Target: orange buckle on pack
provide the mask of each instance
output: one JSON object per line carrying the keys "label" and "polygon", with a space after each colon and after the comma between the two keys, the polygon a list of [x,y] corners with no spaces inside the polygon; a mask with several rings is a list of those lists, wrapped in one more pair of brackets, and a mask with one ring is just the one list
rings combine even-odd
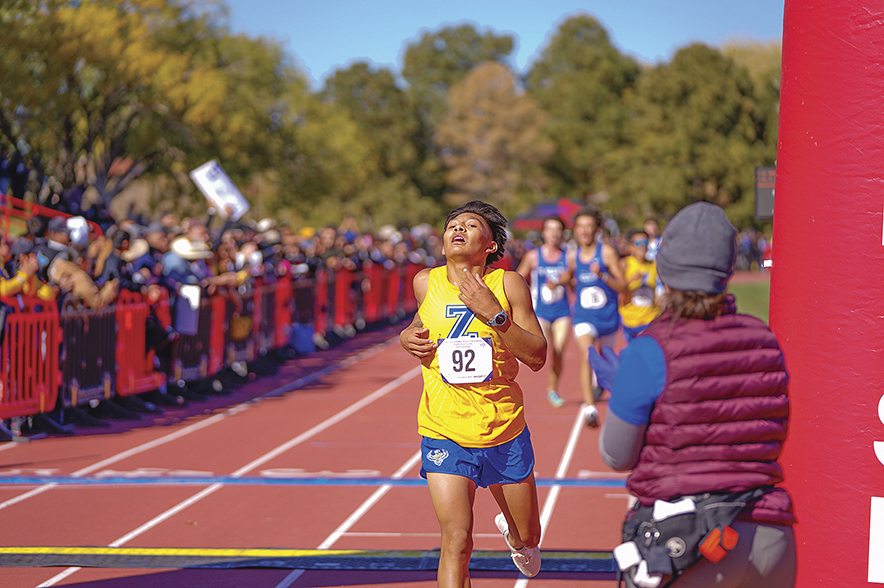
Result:
{"label": "orange buckle on pack", "polygon": [[732,527],[719,525],[711,531],[704,539],[699,546],[699,550],[701,554],[713,563],[718,563],[725,556],[728,551],[733,549],[737,543],[739,535]]}

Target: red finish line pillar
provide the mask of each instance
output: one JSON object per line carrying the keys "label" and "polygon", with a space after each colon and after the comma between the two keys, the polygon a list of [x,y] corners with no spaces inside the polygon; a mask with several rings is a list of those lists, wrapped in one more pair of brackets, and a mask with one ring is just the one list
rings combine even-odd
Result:
{"label": "red finish line pillar", "polygon": [[884,52],[884,5],[878,0],[785,0],[782,76],[771,285],[771,325],[784,348],[790,379],[792,410],[790,430],[783,457],[787,484],[797,507],[798,587],[873,586],[884,584],[884,322]]}

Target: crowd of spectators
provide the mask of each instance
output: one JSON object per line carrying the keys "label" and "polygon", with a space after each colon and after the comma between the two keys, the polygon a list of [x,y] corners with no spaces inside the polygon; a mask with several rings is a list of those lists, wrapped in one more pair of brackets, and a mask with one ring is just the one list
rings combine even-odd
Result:
{"label": "crowd of spectators", "polygon": [[[388,224],[373,232],[362,232],[354,218],[347,216],[339,226],[305,227],[296,230],[267,219],[256,222],[225,222],[215,218],[179,217],[169,213],[154,221],[127,220],[106,223],[101,231],[81,216],[34,216],[28,220],[26,233],[0,242],[0,298],[22,294],[65,307],[100,309],[113,303],[121,290],[143,293],[151,303],[167,292],[173,299],[183,285],[197,285],[209,296],[219,288],[237,289],[259,275],[267,282],[285,274],[297,279],[313,276],[317,269],[362,269],[367,261],[387,266],[402,265],[407,261],[432,266],[442,263],[440,230],[425,224],[400,229]],[[738,269],[762,268],[764,256],[769,256],[769,242],[762,234],[748,229],[738,236]],[[539,236],[529,233],[526,239],[509,239],[505,256],[497,265],[513,270],[526,251],[539,244]],[[608,230],[603,238],[623,256],[628,255],[628,244],[618,230]],[[654,219],[648,219],[645,231],[656,234]]]}
{"label": "crowd of spectators", "polygon": [[441,259],[439,232],[424,224],[405,230],[386,225],[374,233],[362,233],[353,219],[348,217],[340,227],[329,225],[316,230],[308,226],[294,231],[267,218],[259,222],[226,223],[215,231],[210,229],[213,220],[167,214],[158,220],[142,223],[129,219],[108,225],[103,231],[92,229],[83,217],[35,216],[28,220],[27,233],[0,241],[0,297],[11,297],[21,294],[64,307],[100,309],[114,303],[120,291],[140,292],[152,303],[166,293],[173,298],[186,285],[196,285],[209,296],[220,288],[237,289],[259,275],[266,283],[288,274],[297,280],[312,277],[318,269],[362,268],[367,260],[387,266],[402,265],[406,262],[434,265]]}

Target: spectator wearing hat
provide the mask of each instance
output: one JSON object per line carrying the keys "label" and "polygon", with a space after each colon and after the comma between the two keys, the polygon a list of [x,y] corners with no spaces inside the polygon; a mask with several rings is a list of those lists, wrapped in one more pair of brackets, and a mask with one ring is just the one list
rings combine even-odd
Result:
{"label": "spectator wearing hat", "polygon": [[[648,509],[658,501],[668,502],[713,494],[743,507],[730,527],[738,533],[737,543],[719,563],[704,558],[674,579],[669,572],[660,572],[663,585],[677,587],[724,585],[736,588],[785,588],[795,585],[796,551],[792,525],[796,522],[789,493],[778,485],[785,479],[778,460],[787,434],[789,415],[788,378],[783,354],[772,331],[759,319],[736,312],[735,298],[726,291],[736,258],[735,233],[722,208],[708,202],[698,202],[681,209],[666,226],[656,259],[658,274],[669,295],[665,310],[617,356],[608,346],[601,355],[592,347],[588,355],[603,387],[610,390],[609,412],[599,439],[600,453],[607,464],[617,471],[633,470],[627,479],[627,489]],[[639,565],[626,570],[628,587],[655,582]],[[645,520],[639,505],[627,515],[627,520]],[[749,490],[753,497],[744,501],[733,497]]]}
{"label": "spectator wearing hat", "polygon": [[126,264],[126,269],[133,282],[140,286],[142,294],[145,294],[150,302],[154,302],[160,298],[160,278],[157,272],[157,263],[152,256],[148,242],[144,239],[139,238],[131,241],[128,249],[121,254],[122,261]]}
{"label": "spectator wearing hat", "polygon": [[83,251],[88,246],[89,238],[89,226],[85,219],[81,216],[75,216],[66,219],[65,223],[69,236],[69,245],[79,251]]}
{"label": "spectator wearing hat", "polygon": [[61,217],[53,217],[48,221],[46,235],[46,243],[40,248],[50,263],[59,255],[70,262],[75,258],[70,246],[71,241],[70,236],[70,230],[67,225],[66,219]]}
{"label": "spectator wearing hat", "polygon": [[208,232],[204,225],[191,224],[186,234],[171,241],[169,250],[162,258],[162,274],[165,285],[172,293],[177,293],[181,285],[199,285],[212,293],[217,286],[237,286],[240,282],[236,272],[225,272],[215,275],[207,262],[214,255],[208,244]]}

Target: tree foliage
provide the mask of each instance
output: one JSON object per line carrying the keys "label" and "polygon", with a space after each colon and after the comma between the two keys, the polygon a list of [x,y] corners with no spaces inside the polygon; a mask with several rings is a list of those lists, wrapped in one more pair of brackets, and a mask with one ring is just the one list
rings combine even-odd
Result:
{"label": "tree foliage", "polygon": [[445,27],[436,32],[425,32],[417,43],[408,47],[405,53],[402,74],[425,122],[432,126],[439,122],[445,110],[446,98],[450,88],[465,77],[477,65],[487,61],[506,62],[514,47],[514,39],[508,35],[498,35],[491,31],[480,33],[473,25],[465,24],[457,27]]}
{"label": "tree foliage", "polygon": [[514,38],[468,23],[426,32],[405,48],[401,73],[358,62],[331,75],[320,92],[312,90],[281,42],[229,32],[224,0],[6,0],[0,4],[0,81],[0,145],[29,156],[39,175],[53,176],[64,190],[79,181],[84,166],[90,170],[88,180],[108,203],[140,175],[157,180],[155,192],[168,201],[196,192],[185,173],[209,159],[217,159],[251,201],[256,214],[272,214],[300,223],[325,224],[352,213],[365,227],[438,221],[447,207],[471,198],[488,199],[511,215],[543,198],[608,194],[605,206],[623,221],[634,222],[651,213],[665,218],[692,200],[707,199],[723,205],[736,225],[752,225],[754,166],[775,163],[781,50],[779,43],[728,42],[720,49],[697,44],[680,49],[669,62],[641,66],[616,48],[602,25],[590,15],[573,15],[559,26],[522,80],[510,66]]}
{"label": "tree foliage", "polygon": [[446,199],[451,206],[458,206],[470,200],[479,199],[495,204],[504,211],[514,213],[524,206],[540,199],[543,190],[548,182],[540,167],[549,157],[553,149],[552,143],[540,137],[546,118],[536,101],[517,88],[512,72],[503,64],[487,62],[473,69],[464,79],[453,86],[448,96],[448,111],[437,131],[437,138],[444,162],[448,170],[447,179],[451,190]]}
{"label": "tree foliage", "polygon": [[344,209],[370,227],[374,217],[407,224],[408,219],[433,220],[439,213],[438,207],[432,199],[422,199],[419,186],[421,179],[421,154],[418,148],[421,124],[410,96],[397,86],[392,72],[384,68],[375,71],[366,63],[358,61],[345,70],[338,70],[327,80],[321,95],[323,100],[344,109],[360,130],[362,140],[366,145],[375,170],[362,192],[344,204]]}
{"label": "tree foliage", "polygon": [[581,196],[602,190],[606,187],[605,155],[624,141],[624,130],[629,114],[624,105],[624,97],[633,87],[639,74],[638,65],[631,58],[624,56],[612,45],[607,32],[592,16],[577,15],[564,22],[527,75],[526,83],[529,93],[538,100],[549,115],[548,136],[559,146],[549,164],[550,175],[555,178],[552,193],[557,196]]}
{"label": "tree foliage", "polygon": [[[192,127],[202,126],[218,115],[227,87],[225,79],[212,69],[197,65],[191,56],[156,44],[155,31],[177,15],[163,0],[130,0],[124,3],[96,0],[49,0],[37,3],[18,0],[6,6],[0,16],[4,40],[0,53],[0,78],[15,81],[3,85],[0,95],[0,128],[7,141],[70,187],[76,180],[76,166],[85,159],[94,172],[92,183],[107,203],[145,169],[167,159]],[[112,179],[109,174],[113,161],[125,156],[133,160],[122,178]]]}
{"label": "tree foliage", "polygon": [[617,201],[620,206],[632,206],[641,212],[670,216],[680,208],[696,200],[708,200],[729,209],[733,219],[741,223],[750,222],[754,191],[754,166],[764,162],[764,112],[759,111],[748,71],[715,49],[699,43],[679,50],[670,62],[645,71],[638,80],[634,97],[629,103],[633,121],[629,129],[629,141],[608,159],[615,172]]}

